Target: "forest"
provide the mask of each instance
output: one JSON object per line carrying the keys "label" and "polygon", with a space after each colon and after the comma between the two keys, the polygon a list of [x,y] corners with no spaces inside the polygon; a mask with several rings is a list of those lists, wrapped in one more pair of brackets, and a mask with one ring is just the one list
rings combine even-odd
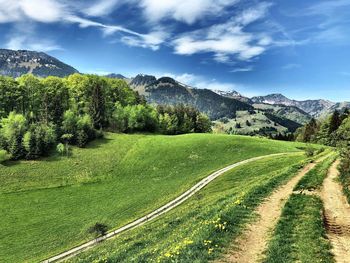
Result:
{"label": "forest", "polygon": [[0,161],[11,159],[15,160],[22,159],[34,159],[47,155],[55,148],[61,154],[69,154],[70,145],[75,145],[79,147],[85,147],[87,143],[103,135],[103,131],[128,133],[141,132],[160,133],[169,135],[195,132],[200,133],[211,131],[211,123],[208,117],[192,107],[182,105],[168,106],[156,106],[148,104],[143,97],[131,89],[124,80],[103,77],[92,75],[73,74],[66,78],[52,77],[40,78],[27,74],[16,79],[9,77],[0,77]]}

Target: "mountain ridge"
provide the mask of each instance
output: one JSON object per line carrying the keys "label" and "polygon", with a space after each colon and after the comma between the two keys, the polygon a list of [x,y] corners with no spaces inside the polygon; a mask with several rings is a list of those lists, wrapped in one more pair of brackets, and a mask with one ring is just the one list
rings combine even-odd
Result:
{"label": "mountain ridge", "polygon": [[293,106],[297,107],[302,110],[314,117],[318,117],[335,105],[337,103],[322,99],[310,100],[302,100],[302,101],[290,99],[283,95],[284,94],[276,93],[272,93],[274,94],[269,94],[264,96],[260,96],[252,97],[251,100],[255,103],[263,103],[275,105],[276,104],[281,104],[287,106]]}
{"label": "mountain ridge", "polygon": [[15,78],[21,76],[21,75],[30,73],[39,77],[56,76],[60,77],[64,77],[78,72],[79,71],[69,65],[64,63],[56,58],[49,55],[43,52],[39,52],[26,50],[20,50],[0,49],[0,75],[15,77]]}

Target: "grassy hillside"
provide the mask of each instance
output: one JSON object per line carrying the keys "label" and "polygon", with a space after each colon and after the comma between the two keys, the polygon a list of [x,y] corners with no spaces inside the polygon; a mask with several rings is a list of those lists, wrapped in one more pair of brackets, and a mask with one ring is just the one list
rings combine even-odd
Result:
{"label": "grassy hillside", "polygon": [[207,262],[219,256],[224,251],[234,238],[238,236],[245,224],[254,218],[254,211],[258,204],[278,186],[296,173],[305,159],[304,154],[295,154],[291,156],[275,157],[238,167],[228,172],[206,187],[202,192],[198,193],[184,204],[152,223],[135,230],[123,234],[115,239],[108,241],[93,249],[68,261],[71,262]]}
{"label": "grassy hillside", "polygon": [[263,111],[269,112],[279,117],[284,118],[291,120],[300,124],[304,124],[310,121],[312,117],[307,113],[300,109],[294,106],[289,106],[274,104],[258,104],[256,103],[252,106],[256,109],[265,110]]}
{"label": "grassy hillside", "polygon": [[[223,132],[228,132],[234,134],[253,134],[251,135],[258,134],[270,134],[283,133],[288,132],[288,128],[285,127],[273,121],[266,116],[264,112],[260,111],[251,111],[253,112],[245,111],[237,111],[235,119],[221,119],[214,122],[213,130],[218,133]],[[236,125],[239,124],[239,127]]]}
{"label": "grassy hillside", "polygon": [[67,249],[91,238],[88,229],[97,222],[102,222],[113,228],[123,225],[170,200],[213,171],[225,166],[247,158],[273,153],[297,151],[302,144],[239,136],[199,134],[176,136],[142,135],[127,135],[107,134],[105,139],[93,142],[87,149],[74,149],[71,158],[61,157],[56,155],[40,161],[28,161],[10,162],[0,166],[0,210],[2,215],[0,222],[1,243],[0,252],[0,262],[19,262],[23,261],[34,262]]}

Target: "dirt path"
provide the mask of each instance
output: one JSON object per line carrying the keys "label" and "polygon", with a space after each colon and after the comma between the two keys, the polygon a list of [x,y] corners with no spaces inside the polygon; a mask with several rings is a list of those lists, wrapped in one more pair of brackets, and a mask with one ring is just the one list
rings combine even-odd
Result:
{"label": "dirt path", "polygon": [[339,174],[337,167],[340,161],[336,161],[329,170],[327,178],[325,179],[321,195],[322,199],[324,203],[325,215],[325,223],[327,230],[327,235],[330,240],[333,247],[332,251],[335,256],[336,262],[341,263],[350,262],[350,208],[348,203],[343,193],[341,185],[336,181]]}
{"label": "dirt path", "polygon": [[259,160],[270,157],[286,155],[294,154],[296,153],[280,153],[276,154],[273,154],[262,156],[252,158],[235,163],[219,170],[211,174],[199,182],[191,188],[182,194],[178,197],[152,212],[140,218],[135,221],[130,223],[107,234],[98,238],[85,243],[45,260],[41,263],[58,262],[76,255],[92,247],[96,246],[99,242],[110,239],[121,233],[126,231],[140,226],[154,219],[178,206],[188,199],[207,185],[215,179],[226,172],[234,168],[245,164]]}
{"label": "dirt path", "polygon": [[272,195],[257,208],[258,220],[249,225],[248,227],[238,239],[233,242],[234,246],[229,253],[222,258],[219,262],[228,262],[251,263],[260,261],[266,248],[270,231],[272,230],[277,223],[284,205],[287,200],[292,193],[293,189],[301,178],[317,164],[329,156],[329,155],[321,158],[315,162],[307,165],[294,177],[286,184],[277,189]]}

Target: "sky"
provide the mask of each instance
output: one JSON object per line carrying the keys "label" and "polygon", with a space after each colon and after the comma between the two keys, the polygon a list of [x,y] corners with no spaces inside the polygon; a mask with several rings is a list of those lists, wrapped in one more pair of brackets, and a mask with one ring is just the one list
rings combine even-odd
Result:
{"label": "sky", "polygon": [[350,100],[350,0],[273,0],[269,1],[247,0],[110,0],[0,0],[0,48],[17,49],[25,49],[45,52],[74,67],[81,72],[97,74],[118,73],[131,77],[139,73],[173,77],[179,81],[198,88],[218,89],[227,91],[235,90],[247,96],[265,95],[271,93],[281,93],[293,99],[316,99],[321,98],[337,101]]}

